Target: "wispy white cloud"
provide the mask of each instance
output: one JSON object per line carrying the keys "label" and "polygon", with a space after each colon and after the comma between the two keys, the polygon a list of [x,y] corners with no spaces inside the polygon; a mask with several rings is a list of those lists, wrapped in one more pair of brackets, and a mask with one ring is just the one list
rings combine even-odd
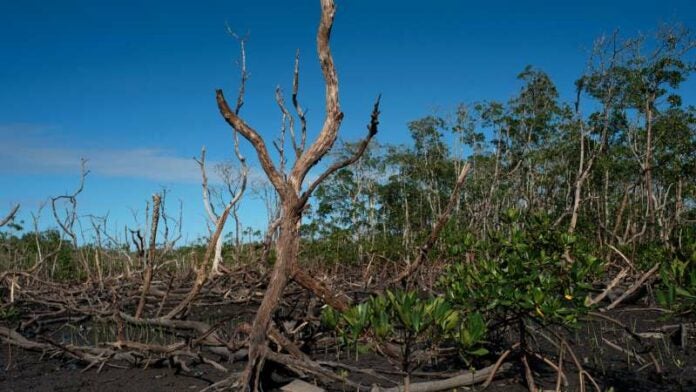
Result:
{"label": "wispy white cloud", "polygon": [[[170,151],[157,148],[113,149],[105,148],[84,148],[53,145],[54,141],[40,137],[40,133],[23,125],[0,125],[0,173],[25,174],[58,174],[79,172],[81,158],[88,159],[88,168],[95,175],[110,177],[139,178],[162,182],[200,182],[200,170],[191,157],[178,156]],[[216,163],[212,161],[208,163],[211,170]]]}

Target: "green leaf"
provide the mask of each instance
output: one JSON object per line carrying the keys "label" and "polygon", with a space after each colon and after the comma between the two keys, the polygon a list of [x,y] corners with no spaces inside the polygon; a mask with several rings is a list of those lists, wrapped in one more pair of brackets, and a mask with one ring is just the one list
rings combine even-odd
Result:
{"label": "green leaf", "polygon": [[477,349],[472,351],[468,351],[466,352],[474,356],[483,356],[489,354],[489,352],[487,349],[483,348],[479,348]]}

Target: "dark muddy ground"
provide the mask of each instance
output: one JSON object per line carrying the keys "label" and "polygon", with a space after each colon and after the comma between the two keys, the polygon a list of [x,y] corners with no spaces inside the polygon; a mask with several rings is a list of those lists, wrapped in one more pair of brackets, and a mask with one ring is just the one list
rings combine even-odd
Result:
{"label": "dark muddy ground", "polygon": [[696,319],[693,315],[685,317],[670,316],[658,310],[632,306],[613,310],[602,314],[622,323],[626,329],[612,322],[593,317],[592,321],[585,322],[573,335],[577,354],[585,364],[586,369],[607,389],[612,386],[617,391],[696,391]]}
{"label": "dark muddy ground", "polygon": [[40,354],[12,348],[11,356],[6,345],[0,352],[0,391],[15,392],[35,391],[40,392],[56,391],[65,392],[89,391],[108,392],[132,391],[145,392],[168,391],[198,391],[211,383],[222,378],[223,374],[209,367],[201,367],[194,369],[200,374],[192,375],[186,374],[171,368],[162,367],[143,369],[129,369],[103,368],[99,374],[94,368],[83,372],[85,365],[71,361],[55,359],[42,359]]}
{"label": "dark muddy ground", "polygon": [[[574,330],[559,331],[572,347],[577,359],[603,390],[624,391],[696,391],[696,314],[683,317],[671,316],[646,304],[634,304],[588,317]],[[121,368],[106,366],[98,371],[98,366],[85,370],[86,364],[71,359],[55,358],[0,343],[0,391],[140,391],[197,391],[226,377],[226,373],[204,364],[189,364],[189,372],[166,362],[151,363],[146,366]],[[395,382],[389,383],[359,372],[350,372],[350,378],[363,384],[377,383],[385,387],[392,387],[401,379],[395,366],[376,354],[364,353],[356,359],[344,353],[337,358],[335,347],[318,344],[312,347],[302,347],[314,360],[337,361],[355,368],[373,370]],[[97,323],[88,321],[77,326],[69,324],[57,324],[32,336],[27,330],[22,332],[28,340],[45,336],[56,342],[86,345],[116,340]],[[213,304],[194,308],[191,317],[213,325],[223,319],[227,324],[223,328],[229,332],[237,325],[252,318],[258,301],[253,300],[242,304]],[[315,317],[310,310],[318,308],[310,295],[299,289],[290,293],[275,323],[280,326],[284,320],[301,320]],[[527,391],[519,354],[514,352],[508,357],[509,369],[497,375],[496,380],[486,391]],[[540,359],[528,357],[536,383],[544,389],[555,389],[557,372]],[[542,337],[551,335],[550,331],[530,334],[529,344],[534,351],[554,363],[558,362],[559,349]],[[162,332],[136,329],[127,331],[131,340],[167,344],[167,339],[181,340],[182,336],[168,336]],[[264,377],[266,390],[273,390],[298,376],[271,366]],[[422,373],[451,373],[463,370],[464,365],[455,359],[441,360],[435,365],[418,369]],[[493,364],[499,354],[515,342],[515,336],[500,336],[498,347],[490,347],[492,354],[474,365],[479,368]],[[579,390],[578,371],[567,351],[564,356],[563,368],[567,376],[569,392]],[[226,367],[239,372],[245,363],[238,362],[231,365],[223,359],[216,359]],[[329,389],[343,392],[354,389],[335,382]],[[34,307],[20,308],[20,318],[31,317]],[[0,321],[0,326],[16,328],[19,322]],[[420,373],[411,382],[426,381]],[[588,392],[596,389],[586,381]]]}
{"label": "dark muddy ground", "polygon": [[[696,391],[696,317],[668,317],[661,311],[638,305],[631,305],[600,314],[605,318],[595,316],[582,322],[579,328],[563,333],[585,370],[596,380],[602,390],[627,391]],[[193,365],[188,372],[166,363],[154,363],[142,368],[120,368],[105,366],[99,372],[95,367],[85,371],[85,364],[67,359],[42,357],[41,353],[27,351],[3,344],[0,350],[0,391],[140,391],[198,391],[214,382],[226,378],[226,374],[208,365]],[[511,368],[498,376],[488,391],[526,391],[521,363],[518,356],[514,354],[508,358]],[[357,361],[344,354],[338,358],[341,362],[357,368],[385,371],[384,376],[398,381],[394,366],[375,354],[366,353],[359,356]],[[209,322],[222,318],[230,319],[230,325],[249,318],[253,315],[254,305],[246,307],[236,305],[206,309],[197,313],[199,318],[204,314]],[[536,383],[546,389],[555,389],[557,372],[541,360],[529,357]],[[530,343],[538,353],[556,363],[558,359],[558,349],[537,335]],[[568,386],[565,390],[574,391],[579,390],[577,371],[570,356],[565,353],[563,367],[568,377]],[[291,380],[294,375],[278,371],[271,371],[265,375],[267,389],[274,389]],[[317,360],[336,360],[336,354],[317,346],[311,350],[304,347]],[[455,372],[462,369],[456,362],[441,363],[438,368],[423,368],[418,371],[443,372]],[[363,374],[353,373],[351,378],[365,384],[379,381]],[[505,345],[501,343],[499,351],[476,365],[483,366],[492,364]],[[53,328],[51,339],[66,338],[66,333]],[[330,388],[339,391],[353,390],[345,385],[334,384]],[[244,363],[234,363],[232,368],[240,371]],[[424,381],[424,378],[414,377],[413,382]],[[596,390],[588,382],[587,391]],[[6,322],[0,322],[2,326],[13,327]],[[393,386],[380,382],[384,386]]]}

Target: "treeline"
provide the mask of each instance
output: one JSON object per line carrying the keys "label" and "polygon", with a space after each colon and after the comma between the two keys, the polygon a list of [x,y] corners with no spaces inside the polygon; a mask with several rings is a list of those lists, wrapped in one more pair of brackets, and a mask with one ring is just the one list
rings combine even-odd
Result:
{"label": "treeline", "polygon": [[[474,167],[462,191],[451,220],[437,247],[441,253],[462,246],[462,239],[470,236],[483,241],[499,230],[507,213],[513,209],[525,216],[544,215],[551,222],[550,228],[578,238],[589,247],[604,251],[614,246],[638,265],[649,267],[656,257],[669,258],[696,237],[696,107],[682,99],[680,88],[694,70],[693,49],[695,42],[687,31],[680,28],[662,28],[653,39],[640,38],[621,41],[616,35],[596,41],[586,72],[575,81],[576,98],[571,102],[561,101],[556,85],[544,71],[529,66],[517,76],[522,85],[519,93],[507,102],[484,101],[459,107],[449,116],[428,116],[408,123],[412,145],[374,144],[358,163],[337,173],[318,189],[312,209],[303,228],[307,245],[306,258],[326,262],[353,263],[375,254],[394,260],[409,258],[448,202],[459,168],[468,160]],[[347,143],[338,154],[347,155],[356,147]]]}

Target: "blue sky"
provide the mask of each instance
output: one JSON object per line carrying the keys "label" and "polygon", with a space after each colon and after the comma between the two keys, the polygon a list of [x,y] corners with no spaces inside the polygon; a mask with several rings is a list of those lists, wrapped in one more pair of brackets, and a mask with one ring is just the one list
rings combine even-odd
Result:
{"label": "blue sky", "polygon": [[[43,200],[72,189],[77,184],[80,157],[88,158],[91,172],[79,204],[81,214],[109,215],[113,225],[133,224],[133,209],[142,212],[145,201],[163,186],[169,189],[170,206],[183,199],[185,232],[189,241],[206,232],[197,167],[191,158],[207,145],[211,163],[233,159],[232,134],[217,112],[213,90],[221,86],[233,98],[238,84],[238,44],[226,34],[226,22],[239,34],[248,34],[247,50],[249,78],[243,116],[267,138],[277,135],[281,118],[272,96],[278,84],[289,93],[295,50],[301,50],[301,102],[309,111],[310,137],[315,135],[323,114],[322,80],[315,54],[315,31],[319,14],[318,1],[190,1],[0,0],[0,215],[14,203],[22,203],[21,219],[27,222]],[[573,81],[582,73],[594,38],[619,28],[623,37],[651,31],[660,23],[682,22],[691,29],[696,28],[696,2],[691,0],[651,1],[404,1],[340,0],[331,43],[339,75],[342,106],[345,116],[341,137],[350,140],[362,136],[375,95],[383,93],[380,142],[399,143],[408,141],[406,122],[434,112],[445,113],[461,102],[510,99],[520,88],[515,76],[529,63],[549,73],[565,99],[573,95]],[[266,226],[262,202],[248,196],[241,211],[242,224],[258,228]],[[683,87],[687,104],[694,101],[694,81]],[[43,226],[51,225],[49,210],[43,211]],[[255,167],[253,152],[245,145],[244,152]]]}

